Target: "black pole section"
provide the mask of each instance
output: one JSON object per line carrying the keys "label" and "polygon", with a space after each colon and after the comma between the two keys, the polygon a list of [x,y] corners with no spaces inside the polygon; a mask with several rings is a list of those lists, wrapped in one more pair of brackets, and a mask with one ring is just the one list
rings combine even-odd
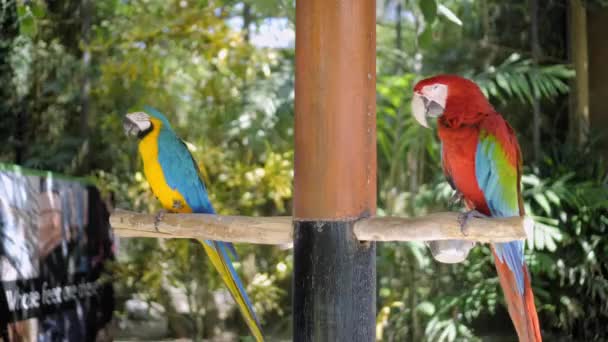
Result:
{"label": "black pole section", "polygon": [[375,38],[375,0],[296,0],[296,59],[294,219],[294,289],[293,293],[294,341],[375,341],[375,244],[358,242],[353,233],[353,224],[357,219],[373,215],[376,208]]}
{"label": "black pole section", "polygon": [[375,341],[375,243],[359,243],[352,232],[354,221],[306,221],[296,223],[294,253],[295,261],[293,311],[294,309],[294,341]]}

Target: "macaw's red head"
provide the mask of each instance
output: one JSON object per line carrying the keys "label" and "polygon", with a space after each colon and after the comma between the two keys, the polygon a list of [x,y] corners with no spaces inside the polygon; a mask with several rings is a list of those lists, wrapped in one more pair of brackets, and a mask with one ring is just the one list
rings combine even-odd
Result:
{"label": "macaw's red head", "polygon": [[423,126],[428,127],[427,118],[439,118],[440,123],[448,127],[458,127],[462,125],[467,125],[474,124],[487,114],[494,112],[494,109],[485,97],[478,86],[472,81],[456,75],[440,75],[422,80],[417,83],[414,88],[414,95],[412,101],[412,113],[418,122]]}

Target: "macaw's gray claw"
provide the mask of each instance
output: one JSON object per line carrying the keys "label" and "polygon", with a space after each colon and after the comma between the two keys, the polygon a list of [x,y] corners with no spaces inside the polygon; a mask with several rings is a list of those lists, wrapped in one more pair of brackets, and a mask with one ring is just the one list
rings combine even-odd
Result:
{"label": "macaw's gray claw", "polygon": [[468,236],[468,232],[467,225],[468,221],[472,218],[487,218],[488,216],[476,210],[471,210],[460,214],[458,218],[458,223],[459,221],[461,231],[464,236]]}
{"label": "macaw's gray claw", "polygon": [[159,225],[162,220],[163,219],[166,212],[165,210],[161,210],[155,215],[154,226],[156,231],[159,232],[160,232],[158,228]]}
{"label": "macaw's gray claw", "polygon": [[183,205],[181,201],[179,200],[174,200],[172,206],[174,210],[178,210],[183,208]]}

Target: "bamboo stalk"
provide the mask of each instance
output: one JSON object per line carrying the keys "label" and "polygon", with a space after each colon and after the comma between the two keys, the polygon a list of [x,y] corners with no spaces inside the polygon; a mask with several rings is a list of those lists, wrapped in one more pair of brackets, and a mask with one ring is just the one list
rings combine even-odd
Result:
{"label": "bamboo stalk", "polygon": [[[155,215],[118,210],[111,215],[110,222],[117,236],[124,237],[184,238],[206,239],[242,243],[267,244],[284,244],[293,242],[292,217],[260,217],[228,216],[204,214],[165,214],[157,225],[158,231],[155,226]],[[414,241],[463,240],[483,242],[503,242],[526,239],[526,235],[533,223],[532,219],[522,217],[471,219],[466,225],[467,235],[462,234],[458,220],[458,213],[450,212],[443,212],[415,218],[387,217],[373,217],[357,221],[354,226],[354,232],[359,241]]]}

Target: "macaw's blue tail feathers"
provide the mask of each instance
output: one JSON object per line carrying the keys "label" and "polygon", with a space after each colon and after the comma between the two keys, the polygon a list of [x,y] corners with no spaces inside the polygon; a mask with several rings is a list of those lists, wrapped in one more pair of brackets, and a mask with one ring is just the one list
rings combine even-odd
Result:
{"label": "macaw's blue tail feathers", "polygon": [[229,242],[220,242],[223,244],[227,247],[230,252],[231,255],[233,260],[238,261],[239,261],[239,258],[235,248],[233,244]]}
{"label": "macaw's blue tail feathers", "polygon": [[264,341],[262,330],[251,303],[237,273],[234,268],[228,253],[234,253],[234,248],[228,243],[219,241],[199,240],[203,246],[212,263],[217,270],[239,308],[252,334],[258,342]]}

